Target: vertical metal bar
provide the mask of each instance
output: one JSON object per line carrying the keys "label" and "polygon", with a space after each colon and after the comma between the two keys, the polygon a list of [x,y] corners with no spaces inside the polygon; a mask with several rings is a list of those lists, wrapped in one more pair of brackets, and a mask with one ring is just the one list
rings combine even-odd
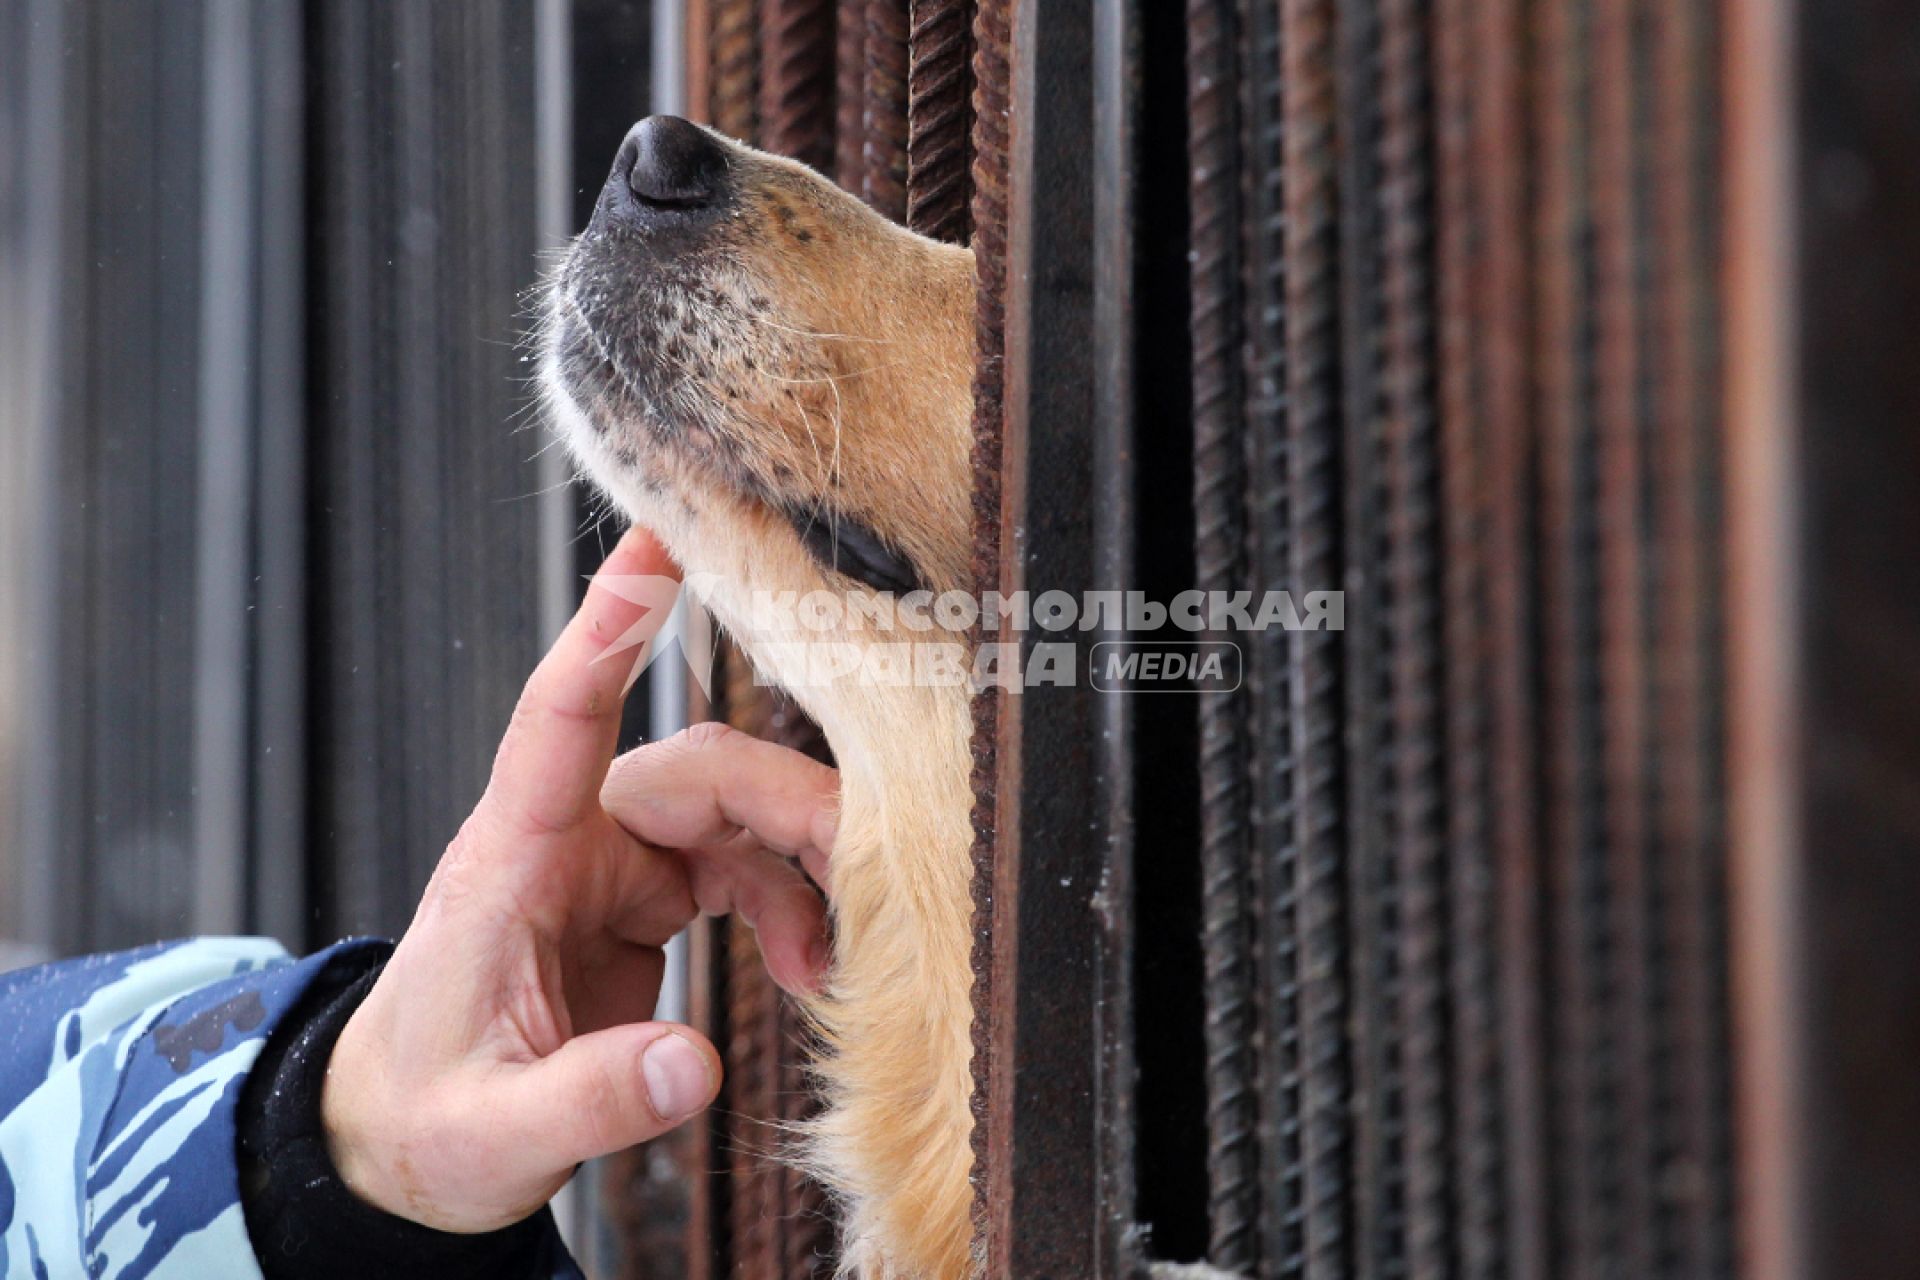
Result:
{"label": "vertical metal bar", "polygon": [[[1345,865],[1342,685],[1337,636],[1304,629],[1291,634],[1292,715],[1297,745],[1294,791],[1299,883],[1296,923],[1300,960],[1304,1273],[1308,1280],[1338,1280],[1350,1273],[1351,1243],[1349,1008]],[[1283,0],[1282,57],[1285,198],[1288,220],[1286,315],[1289,446],[1290,580],[1297,590],[1331,589],[1341,581],[1337,216],[1334,9],[1332,0]]]}
{"label": "vertical metal bar", "polygon": [[833,175],[837,183],[854,194],[862,193],[865,161],[864,133],[866,60],[865,0],[842,0],[835,9],[835,126]]}
{"label": "vertical metal bar", "polygon": [[[1261,1198],[1259,1275],[1267,1280],[1293,1280],[1303,1272],[1301,1213],[1304,1174],[1299,1127],[1301,1096],[1297,903],[1298,865],[1293,801],[1295,760],[1289,689],[1289,637],[1282,629],[1271,628],[1245,636],[1248,692],[1251,701],[1250,808],[1258,900]],[[1257,592],[1280,590],[1290,581],[1290,456],[1286,410],[1286,234],[1281,87],[1281,6],[1268,0],[1246,0],[1240,6],[1240,77],[1244,387],[1247,422],[1249,585]]]}
{"label": "vertical metal bar", "polygon": [[1484,228],[1472,274],[1480,287],[1472,322],[1485,333],[1483,386],[1486,444],[1477,492],[1486,515],[1488,615],[1485,634],[1491,782],[1488,793],[1495,872],[1502,1058],[1504,1263],[1516,1280],[1538,1280],[1550,1274],[1557,1246],[1550,1179],[1551,1058],[1547,1042],[1546,878],[1540,853],[1538,604],[1536,479],[1539,449],[1530,348],[1538,310],[1532,286],[1528,212],[1535,195],[1534,163],[1540,142],[1528,124],[1527,95],[1534,73],[1526,0],[1476,0],[1467,37],[1475,49],[1470,148]]}
{"label": "vertical metal bar", "polygon": [[709,121],[722,132],[744,140],[754,140],[758,126],[759,27],[755,0],[706,0],[708,25],[709,89],[706,105]]}
{"label": "vertical metal bar", "polygon": [[259,291],[253,301],[257,362],[253,391],[255,426],[253,637],[251,660],[254,800],[249,834],[254,851],[247,927],[278,938],[295,952],[316,944],[309,898],[311,848],[307,843],[309,716],[307,701],[309,556],[307,407],[306,166],[305,41],[301,13],[275,8],[255,13],[258,48],[255,91],[261,123],[258,183]]}
{"label": "vertical metal bar", "polygon": [[759,90],[759,128],[761,145],[827,172],[834,158],[835,20],[833,0],[761,0],[760,27],[762,57]]}
{"label": "vertical metal bar", "polygon": [[[335,857],[318,839],[327,836],[350,848],[380,848],[389,843],[372,819],[375,812],[391,812],[393,797],[374,767],[373,736],[367,699],[353,695],[373,684],[378,649],[365,616],[345,608],[357,589],[370,595],[377,589],[376,504],[366,492],[372,481],[378,340],[375,325],[323,323],[311,332],[310,368],[316,401],[323,395],[339,416],[340,430],[316,432],[313,455],[315,580],[313,598],[316,625],[325,627],[325,642],[314,645],[311,680],[317,706],[310,754],[314,775],[309,817],[321,861],[314,874],[320,928],[332,931],[374,928],[381,868],[372,860]],[[368,114],[380,108],[366,63],[354,56],[370,39],[365,14],[353,5],[311,14],[310,91],[315,116],[309,137],[314,223],[327,229],[327,249],[309,258],[308,273],[319,309],[330,318],[356,313],[371,288],[371,267],[378,260],[365,210],[376,174],[366,147]],[[341,679],[342,672],[363,676],[357,687]]]}
{"label": "vertical metal bar", "polygon": [[[990,1078],[987,1273],[1010,1276],[1094,1276],[1099,1252],[1096,1089],[1100,923],[1093,899],[1105,856],[1100,799],[1091,787],[1059,787],[1059,776],[1095,777],[1096,692],[1078,684],[1025,689],[1000,725],[998,769],[1005,781],[993,880],[993,1042],[997,1057]],[[1008,586],[1077,591],[1090,585],[1097,567],[1091,520],[1092,374],[1092,166],[1085,140],[1092,126],[1091,5],[1021,3],[1013,16],[1011,103],[1019,121],[1010,152],[1005,352],[1006,524],[1023,535],[1006,543]]]}
{"label": "vertical metal bar", "polygon": [[[1189,241],[1197,588],[1220,593],[1240,590],[1245,579],[1247,485],[1242,387],[1237,62],[1238,22],[1233,0],[1189,0],[1186,6]],[[1249,1274],[1257,1261],[1258,1163],[1254,1044],[1252,882],[1248,804],[1246,707],[1239,691],[1204,689],[1199,693],[1202,893],[1210,1240],[1207,1258],[1214,1265]]]}
{"label": "vertical metal bar", "polygon": [[1671,1080],[1665,1088],[1670,1142],[1655,1158],[1682,1173],[1662,1203],[1673,1206],[1660,1261],[1675,1275],[1725,1277],[1732,1274],[1732,1170],[1724,751],[1725,675],[1720,649],[1724,565],[1718,408],[1721,238],[1711,223],[1719,208],[1717,39],[1711,3],[1654,6],[1648,16],[1653,98],[1647,108],[1650,118],[1654,302],[1647,344],[1653,448],[1651,494],[1655,581],[1649,718],[1653,739],[1649,762],[1663,843],[1654,868],[1661,915],[1654,923],[1665,961],[1648,967],[1666,986]]}
{"label": "vertical metal bar", "polygon": [[[573,98],[570,0],[537,0],[534,15],[536,198],[536,234],[542,246],[558,250],[572,233],[572,168]],[[561,449],[547,449],[540,454],[540,633],[544,643],[557,636],[574,610],[578,585],[571,543],[579,517],[579,495],[571,483],[571,465]]]}
{"label": "vertical metal bar", "polygon": [[[784,1255],[779,1275],[785,1280],[827,1280],[835,1275],[838,1245],[835,1215],[822,1187],[803,1171],[784,1161],[779,1168],[782,1194],[780,1213]],[[794,1049],[809,1033],[793,1006],[783,1004],[778,1040],[783,1047],[777,1083],[777,1117],[784,1133],[812,1118],[820,1107],[803,1056]]]}
{"label": "vertical metal bar", "polygon": [[[1011,0],[977,0],[973,22],[973,80],[971,208],[976,275],[975,374],[973,383],[972,508],[972,580],[978,593],[1005,588],[1002,563],[1004,400],[1004,316],[1006,279],[1008,150],[1007,117],[1011,88]],[[970,962],[974,973],[973,1092],[974,1227],[977,1240],[986,1232],[994,1168],[990,1156],[988,1113],[995,1071],[994,890],[998,840],[997,769],[1001,691],[992,688],[973,698],[972,748],[974,944]]]}
{"label": "vertical metal bar", "polygon": [[[710,1264],[720,1273],[772,1278],[830,1274],[836,1264],[831,1215],[818,1185],[780,1160],[782,1135],[812,1116],[818,1105],[800,1062],[808,1032],[765,972],[751,928],[735,923],[705,928],[707,968],[694,964],[696,990],[704,985],[725,1010],[723,1045],[729,1071],[715,1137],[728,1155],[725,1177],[713,1181],[706,1208]],[[838,128],[831,91],[835,82],[835,15],[832,5],[762,4],[760,15],[771,20],[757,34],[738,0],[710,0],[711,97],[704,107],[717,127],[817,165],[834,154]],[[752,680],[751,667],[729,648],[720,656],[724,693],[717,709],[735,727],[825,759],[828,751],[819,730],[789,701]]]}
{"label": "vertical metal bar", "polygon": [[909,40],[907,224],[914,230],[945,242],[966,243],[970,234],[970,101],[972,90],[971,0],[911,0],[911,31]]}
{"label": "vertical metal bar", "polygon": [[250,640],[247,602],[254,569],[249,552],[254,445],[252,383],[256,370],[251,341],[258,260],[256,190],[260,117],[253,100],[255,42],[250,10],[239,0],[216,0],[205,8],[202,56],[203,89],[199,220],[201,236],[198,378],[199,475],[196,494],[193,761],[193,930],[203,934],[235,933],[245,927],[250,806],[248,671]]}
{"label": "vertical metal bar", "polygon": [[1594,391],[1594,492],[1598,607],[1596,631],[1600,737],[1597,762],[1606,800],[1600,828],[1611,952],[1606,981],[1615,998],[1607,1034],[1617,1061],[1612,1121],[1620,1151],[1618,1264],[1628,1274],[1653,1276],[1654,1191],[1661,1173],[1656,1159],[1651,963],[1647,916],[1650,897],[1649,864],[1654,855],[1647,811],[1649,745],[1644,716],[1648,633],[1644,541],[1644,353],[1641,346],[1645,298],[1641,267],[1647,247],[1638,215],[1645,178],[1638,164],[1638,102],[1644,94],[1636,29],[1636,0],[1598,0],[1592,16],[1592,153],[1588,177],[1593,239],[1591,312]]}
{"label": "vertical metal bar", "polygon": [[[783,1166],[780,1150],[792,1125],[803,1123],[818,1110],[815,1095],[806,1087],[800,1055],[808,1031],[766,972],[752,928],[733,919],[724,924],[726,968],[723,990],[726,1003],[724,1050],[728,1068],[724,1099],[729,1192],[727,1245],[734,1274],[753,1278],[804,1277],[833,1269],[832,1229],[819,1188],[800,1172]],[[827,760],[826,742],[819,729],[787,697],[754,681],[752,669],[736,651],[726,654],[723,708],[728,722],[754,735]]]}
{"label": "vertical metal bar", "polygon": [[95,878],[86,902],[96,948],[129,945],[191,927],[195,608],[193,548],[197,532],[198,453],[194,422],[170,409],[172,396],[197,397],[202,242],[197,184],[201,159],[203,13],[189,8],[163,22],[157,8],[133,6],[92,13],[101,61],[89,87],[98,109],[99,135],[115,144],[88,148],[90,209],[95,235],[87,281],[86,418],[98,448],[85,465],[94,484],[88,523],[98,557],[80,577],[93,590],[93,648],[84,677],[91,686],[89,837]]}
{"label": "vertical metal bar", "polygon": [[[535,236],[541,247],[558,252],[572,231],[573,92],[570,0],[536,0],[533,12],[533,42],[535,197]],[[537,633],[542,647],[557,637],[576,606],[578,586],[573,539],[580,513],[580,495],[572,483],[572,463],[562,449],[541,449],[537,461]],[[555,1217],[573,1253],[590,1258],[600,1211],[598,1200],[604,1178],[591,1175],[573,1178],[553,1199]]]}
{"label": "vertical metal bar", "polygon": [[61,311],[62,267],[70,258],[77,169],[70,139],[80,127],[73,90],[89,63],[85,43],[72,28],[81,15],[49,0],[8,9],[0,49],[0,85],[12,117],[10,144],[0,159],[0,218],[4,218],[6,251],[0,254],[0,288],[11,302],[0,310],[0,376],[11,390],[0,402],[0,435],[9,470],[0,565],[0,603],[15,610],[0,657],[10,668],[0,677],[13,740],[0,747],[0,786],[8,789],[0,804],[1,871],[10,890],[0,929],[17,948],[8,958],[29,961],[77,948],[78,859],[61,855],[77,807],[68,764],[77,734],[57,732],[63,721],[71,722],[63,691],[76,686],[63,658],[73,650],[62,641],[83,598],[70,578],[71,520],[53,496],[62,477],[60,419],[74,307]]}
{"label": "vertical metal bar", "polygon": [[[681,66],[681,112],[685,118],[702,123],[711,124],[710,104],[714,96],[713,77],[715,55],[712,45],[713,33],[718,23],[711,0],[673,0],[665,8],[678,11],[670,16],[677,19],[671,38],[662,39],[661,25],[669,21],[669,16],[656,9],[652,49],[657,50],[663,46],[674,51]],[[748,9],[750,23],[757,22],[757,0],[743,0]],[[758,75],[756,39],[753,75]],[[752,140],[750,134],[742,137],[743,142]],[[757,104],[757,82],[754,97]]]}
{"label": "vertical metal bar", "polygon": [[1353,1268],[1360,1275],[1395,1275],[1404,1263],[1401,1027],[1398,1020],[1400,884],[1392,847],[1398,781],[1392,766],[1398,746],[1390,706],[1396,599],[1388,563],[1385,308],[1381,236],[1383,114],[1380,82],[1381,20],[1378,0],[1341,0],[1337,7],[1335,76],[1339,145],[1338,194],[1341,524],[1342,580],[1351,609],[1341,648],[1345,751],[1345,883],[1347,899],[1353,1164]]}
{"label": "vertical metal bar", "polygon": [[[731,1247],[731,1183],[729,1161],[733,1115],[725,1097],[729,1082],[723,1081],[722,1096],[703,1120],[687,1127],[689,1138],[683,1167],[692,1171],[696,1183],[689,1198],[686,1256],[689,1280],[722,1280],[733,1275]],[[717,1046],[731,1039],[727,993],[729,973],[728,932],[724,921],[708,919],[697,921],[689,932],[691,985],[689,1010],[693,1025],[703,1030]]]}
{"label": "vertical metal bar", "polygon": [[[457,278],[465,211],[447,206],[438,182],[457,139],[438,133],[439,97],[434,77],[419,72],[453,53],[445,24],[454,14],[399,5],[374,21],[388,23],[393,61],[375,61],[371,71],[391,89],[394,116],[374,124],[373,150],[391,167],[373,194],[390,222],[378,262],[392,261],[377,288],[389,321],[391,392],[382,402],[379,449],[389,451],[376,484],[395,486],[382,500],[404,505],[408,497],[433,495],[458,468],[456,442],[441,430],[399,429],[400,424],[438,423],[447,408],[458,360],[428,362],[420,356],[437,345],[442,300]],[[382,706],[368,709],[386,753],[383,766],[402,795],[401,859],[395,859],[379,910],[384,930],[401,928],[444,845],[442,826],[460,807],[441,771],[400,772],[441,743],[451,700],[453,665],[443,654],[439,634],[452,612],[449,608],[449,564],[438,539],[422,519],[416,526],[389,520],[384,527],[383,569],[396,568],[386,600],[390,612],[369,621],[382,678]],[[443,236],[402,239],[400,230],[417,210],[437,217]],[[449,511],[430,497],[412,510],[444,521]],[[418,715],[390,716],[386,706],[410,699]],[[398,631],[385,630],[389,619],[397,619]]]}
{"label": "vertical metal bar", "polygon": [[[653,0],[648,102],[650,112],[703,118],[733,136],[750,139],[755,86],[754,0]],[[686,662],[657,662],[648,667],[648,734],[657,741],[685,728],[692,718]],[[663,982],[662,1017],[687,1007],[688,941],[684,935],[668,943],[668,980]],[[677,640],[688,656],[695,652],[689,630],[710,625],[698,609],[677,609],[675,619],[658,640],[662,648]],[[695,66],[696,44],[707,60]],[[695,40],[695,25],[701,26],[703,39]],[[705,96],[696,101],[692,95],[698,88]]]}
{"label": "vertical metal bar", "polygon": [[[1142,537],[1138,491],[1138,349],[1140,345],[1136,271],[1140,190],[1138,163],[1144,92],[1140,50],[1140,7],[1130,2],[1096,7],[1093,17],[1093,233],[1103,249],[1093,265],[1093,415],[1100,428],[1093,443],[1095,580],[1108,589],[1136,587]],[[1095,709],[1101,740],[1095,783],[1103,793],[1107,862],[1100,888],[1102,997],[1094,1047],[1100,1074],[1098,1172],[1097,1274],[1130,1275],[1139,1254],[1137,1224],[1149,1210],[1142,1184],[1145,1156],[1139,1100],[1143,1090],[1138,1037],[1139,838],[1133,810],[1138,789],[1131,746],[1139,730],[1139,711],[1130,698],[1107,696]],[[1125,636],[1124,625],[1109,618],[1096,640],[1115,642]]]}
{"label": "vertical metal bar", "polygon": [[1442,525],[1435,355],[1432,109],[1429,7],[1414,0],[1383,0],[1380,93],[1383,121],[1380,157],[1382,288],[1385,310],[1382,403],[1385,427],[1387,670],[1393,741],[1389,820],[1399,894],[1398,977],[1404,1214],[1404,1267],[1411,1276],[1449,1275],[1457,1257],[1450,1158],[1453,1139],[1449,988],[1448,983],[1450,912],[1443,768]]}
{"label": "vertical metal bar", "polygon": [[892,220],[903,221],[907,206],[908,150],[909,0],[862,0],[864,19],[863,165],[861,193],[868,204]]}
{"label": "vertical metal bar", "polygon": [[1610,878],[1607,816],[1614,797],[1604,767],[1606,733],[1601,646],[1600,587],[1598,346],[1592,137],[1594,74],[1592,59],[1594,0],[1553,0],[1540,8],[1536,37],[1543,54],[1535,107],[1542,123],[1542,192],[1534,229],[1541,302],[1536,347],[1542,394],[1541,515],[1542,648],[1545,721],[1545,824],[1556,939],[1553,1035],[1557,1165],[1554,1178],[1570,1267],[1603,1271],[1625,1265],[1627,1171],[1620,1117],[1625,1083],[1620,1024],[1618,888]]}
{"label": "vertical metal bar", "polygon": [[[763,963],[752,928],[734,918],[727,925],[728,984],[727,1037],[724,1044],[729,1132],[731,1242],[733,1275],[754,1280],[770,1280],[783,1275],[780,1202],[783,1177],[771,1148],[769,1122],[779,1116],[780,991],[763,975]],[[745,668],[744,662],[730,663],[730,677]]]}
{"label": "vertical metal bar", "polygon": [[[1447,791],[1449,1029],[1454,1067],[1449,1161],[1457,1234],[1456,1273],[1464,1280],[1493,1280],[1506,1274],[1504,1142],[1498,909],[1493,849],[1492,773],[1491,530],[1484,478],[1497,462],[1490,456],[1488,280],[1480,259],[1489,239],[1485,176],[1478,171],[1474,133],[1489,109],[1477,79],[1473,0],[1444,0],[1434,11],[1433,46],[1436,170],[1437,271],[1435,281],[1444,628],[1445,772]],[[1410,1118],[1410,1137],[1422,1128]]]}
{"label": "vertical metal bar", "polygon": [[681,112],[692,96],[692,62],[688,55],[691,38],[687,0],[649,0],[648,10],[651,21],[648,72],[648,91],[657,111]]}
{"label": "vertical metal bar", "polygon": [[1803,462],[1798,407],[1805,376],[1798,347],[1806,287],[1796,240],[1803,151],[1794,144],[1801,68],[1796,47],[1804,7],[1793,0],[1723,5],[1727,107],[1725,232],[1727,591],[1729,878],[1738,1045],[1740,1253],[1752,1280],[1799,1280],[1816,1274],[1826,1247],[1807,1196],[1825,1172],[1811,1160],[1816,1132],[1809,1102],[1813,1056],[1807,963],[1813,952],[1803,855],[1813,816],[1797,777],[1805,749],[1797,727],[1808,711],[1804,686],[1806,633],[1793,620],[1806,599],[1808,566],[1780,529],[1781,520],[1804,521],[1795,487]]}

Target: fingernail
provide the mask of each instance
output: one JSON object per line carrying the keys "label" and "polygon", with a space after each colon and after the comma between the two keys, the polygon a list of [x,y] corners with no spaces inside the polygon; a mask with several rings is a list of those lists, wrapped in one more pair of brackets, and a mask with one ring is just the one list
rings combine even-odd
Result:
{"label": "fingernail", "polygon": [[651,1043],[642,1054],[642,1069],[653,1110],[664,1120],[677,1121],[697,1113],[707,1105],[711,1091],[708,1063],[704,1055],[688,1041],[677,1034],[669,1033]]}

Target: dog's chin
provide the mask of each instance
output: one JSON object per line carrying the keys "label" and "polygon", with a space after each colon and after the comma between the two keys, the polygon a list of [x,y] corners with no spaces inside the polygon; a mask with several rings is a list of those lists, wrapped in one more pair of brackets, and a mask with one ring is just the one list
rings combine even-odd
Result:
{"label": "dog's chin", "polygon": [[[663,404],[670,394],[658,369],[632,358],[622,361],[617,341],[562,283],[555,292],[544,375],[558,428],[585,474],[634,520],[675,541],[674,534],[691,539],[702,507],[736,501],[786,526],[829,586],[903,595],[926,588],[926,576],[895,540],[858,517],[810,495],[778,491],[757,471],[752,461],[718,425],[719,405]],[[687,389],[676,385],[671,395],[685,400]],[[651,385],[635,386],[635,376]]]}

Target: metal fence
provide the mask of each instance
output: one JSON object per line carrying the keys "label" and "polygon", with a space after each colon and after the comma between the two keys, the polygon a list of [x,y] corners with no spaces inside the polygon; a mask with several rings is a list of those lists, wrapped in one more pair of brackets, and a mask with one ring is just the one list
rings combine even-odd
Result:
{"label": "metal fence", "polygon": [[646,112],[650,10],[643,4],[152,3],[5,6],[5,342],[7,605],[6,937],[62,954],[196,931],[258,931],[304,948],[350,932],[400,930],[435,858],[476,797],[520,682],[567,611],[599,543],[530,410],[524,292],[573,226],[573,147],[606,150],[606,119],[573,109],[576,82],[620,123]]}
{"label": "metal fence", "polygon": [[[96,948],[197,929],[268,930],[297,946],[403,923],[428,867],[473,798],[514,692],[596,547],[534,433],[514,434],[518,290],[590,206],[600,171],[633,118],[664,105],[817,165],[891,217],[977,250],[976,575],[983,587],[1113,591],[1345,589],[1345,630],[1244,636],[1241,687],[1167,699],[1044,687],[976,704],[976,1215],[995,1277],[1224,1276],[1850,1280],[1918,1274],[1904,1222],[1920,1191],[1911,905],[1916,893],[1920,474],[1907,331],[1920,300],[1917,21],[1891,1],[1558,0],[736,0],[258,5],[145,3],[0,7],[0,684],[0,937],[41,952]],[[824,1276],[833,1266],[832,1216],[815,1188],[767,1158],[771,1129],[809,1109],[794,1020],[754,962],[749,932],[706,924],[692,937],[688,1012],[728,1054],[726,1094],[708,1120],[593,1173],[595,1269],[625,1276]],[[811,727],[764,691],[723,679],[713,713],[817,752]],[[682,695],[667,689],[634,722],[677,718]]]}

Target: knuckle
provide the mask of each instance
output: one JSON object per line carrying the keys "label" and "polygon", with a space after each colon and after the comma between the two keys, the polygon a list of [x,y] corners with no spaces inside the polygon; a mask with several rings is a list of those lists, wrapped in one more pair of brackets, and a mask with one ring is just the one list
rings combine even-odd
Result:
{"label": "knuckle", "polygon": [[688,726],[668,741],[679,744],[683,749],[694,751],[730,746],[737,740],[744,739],[747,735],[730,725],[720,721],[704,721]]}

